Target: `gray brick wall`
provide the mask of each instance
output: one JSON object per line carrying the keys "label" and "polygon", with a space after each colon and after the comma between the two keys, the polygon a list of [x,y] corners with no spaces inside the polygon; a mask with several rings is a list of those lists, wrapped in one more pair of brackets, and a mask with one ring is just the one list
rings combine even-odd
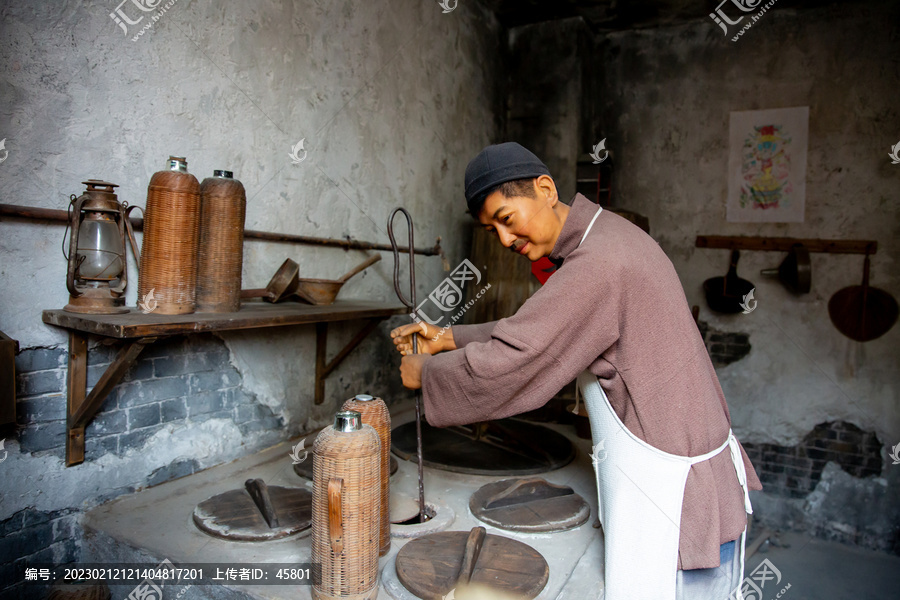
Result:
{"label": "gray brick wall", "polygon": [[[212,418],[228,418],[233,420],[245,434],[278,427],[282,424],[280,419],[242,390],[240,375],[229,362],[229,354],[223,343],[212,335],[194,335],[163,340],[148,347],[106,399],[100,411],[86,429],[86,461],[94,460],[107,453],[123,454],[130,448],[138,447],[165,424],[181,421],[199,422]],[[64,457],[66,350],[55,348],[24,349],[16,358],[19,438],[23,452],[51,452]],[[88,387],[93,386],[116,355],[119,345],[99,345],[88,352]]]}
{"label": "gray brick wall", "polygon": [[858,478],[881,475],[883,469],[882,444],[874,432],[866,432],[852,424],[839,421],[819,424],[795,446],[781,446],[773,444],[755,444],[747,443],[743,445],[760,478],[766,493],[789,498],[805,498],[818,485],[827,462],[834,461],[846,472]]}
{"label": "gray brick wall", "polygon": [[728,332],[717,330],[711,327],[705,321],[699,321],[698,326],[707,348],[713,366],[717,368],[723,367],[742,359],[750,353],[752,347],[749,342],[749,334],[740,332]]}
{"label": "gray brick wall", "polygon": [[[189,425],[213,418],[231,419],[244,434],[282,428],[283,421],[241,388],[241,376],[229,361],[229,354],[223,342],[211,335],[176,336],[157,342],[146,349],[104,402],[99,412],[86,428],[85,462],[94,461],[109,453],[122,456],[131,448],[138,448],[152,435],[168,424],[180,422]],[[52,454],[63,460],[65,454],[66,380],[66,350],[62,348],[31,348],[22,350],[16,358],[17,380],[17,429],[12,435],[18,439],[22,453]],[[0,596],[46,597],[46,590],[37,586],[5,587],[22,579],[18,570],[25,561],[61,564],[78,561],[82,532],[78,522],[81,512],[73,509],[47,513],[26,509],[0,522]],[[121,345],[91,347],[88,356],[88,386],[92,387],[115,357]],[[194,473],[200,467],[195,460],[180,460],[147,474],[144,485],[151,486]],[[115,490],[94,502],[98,504],[135,490],[129,487]]]}
{"label": "gray brick wall", "polygon": [[28,508],[20,511],[0,522],[0,598],[46,598],[50,586],[31,583],[24,585],[24,571],[26,564],[43,563],[61,564],[74,561],[77,557],[80,550],[80,527],[78,523],[79,513],[70,509],[50,512],[43,512]]}

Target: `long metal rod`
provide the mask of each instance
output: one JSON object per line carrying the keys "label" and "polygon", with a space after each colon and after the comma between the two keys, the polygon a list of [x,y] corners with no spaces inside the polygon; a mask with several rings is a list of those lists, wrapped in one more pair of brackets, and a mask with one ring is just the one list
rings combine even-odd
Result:
{"label": "long metal rod", "polygon": [[[248,239],[254,239],[267,241],[338,247],[348,250],[352,249],[390,251],[394,250],[391,245],[348,239],[324,238],[300,235],[251,230],[244,230],[244,237]],[[12,217],[43,221],[68,223],[68,213],[63,210],[20,206],[0,203],[0,217]],[[415,248],[414,253],[429,256],[441,255],[440,237],[433,248]],[[144,219],[133,217],[129,219],[135,230],[142,230]],[[399,247],[399,251],[408,252],[409,247]]]}
{"label": "long metal rod", "polygon": [[[410,214],[403,207],[398,207],[390,213],[387,225],[387,230],[392,246],[394,261],[393,279],[395,292],[402,303],[409,308],[414,318],[418,321],[416,297],[415,272],[414,254],[409,252],[410,296],[408,300],[400,289],[399,262],[399,250],[393,232],[393,221],[396,214],[400,211],[406,217],[409,235],[408,248],[414,248],[414,228]],[[420,392],[416,394],[415,405],[417,448],[419,511],[419,522],[423,524],[426,520],[424,488],[424,468],[421,418],[422,410],[422,396]],[[418,354],[417,334],[412,335],[413,354]]]}

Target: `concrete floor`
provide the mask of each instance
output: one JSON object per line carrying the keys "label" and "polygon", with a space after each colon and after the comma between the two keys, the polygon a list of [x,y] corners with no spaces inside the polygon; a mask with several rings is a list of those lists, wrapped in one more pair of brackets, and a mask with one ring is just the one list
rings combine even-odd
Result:
{"label": "concrete floor", "polygon": [[761,600],[772,600],[790,583],[790,588],[779,597],[785,600],[886,600],[900,598],[900,557],[856,548],[837,543],[815,539],[800,533],[784,533],[779,537],[788,547],[771,547],[765,552],[757,553],[748,559],[744,577],[750,576],[765,559],[781,573],[781,580],[774,579],[766,583]]}

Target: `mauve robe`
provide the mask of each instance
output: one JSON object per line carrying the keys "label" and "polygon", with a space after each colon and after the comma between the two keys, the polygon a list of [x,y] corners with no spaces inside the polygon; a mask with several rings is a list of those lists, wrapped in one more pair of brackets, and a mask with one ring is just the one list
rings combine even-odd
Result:
{"label": "mauve robe", "polygon": [[[694,457],[716,449],[727,440],[731,416],[703,340],[694,322],[680,281],[670,260],[655,241],[637,226],[608,210],[602,211],[584,242],[578,245],[598,206],[579,194],[574,199],[562,230],[549,258],[560,268],[513,316],[490,323],[452,326],[457,350],[435,355],[423,364],[422,383],[425,416],[431,425],[439,427],[505,418],[541,407],[586,368],[596,375],[617,414],[631,432],[651,445],[669,453]],[[739,538],[746,524],[743,494],[727,447],[720,455],[691,467],[684,492],[679,551],[679,569],[711,568],[719,565],[719,545]],[[754,468],[741,447],[750,489],[763,489]],[[643,544],[654,540],[634,540]]]}

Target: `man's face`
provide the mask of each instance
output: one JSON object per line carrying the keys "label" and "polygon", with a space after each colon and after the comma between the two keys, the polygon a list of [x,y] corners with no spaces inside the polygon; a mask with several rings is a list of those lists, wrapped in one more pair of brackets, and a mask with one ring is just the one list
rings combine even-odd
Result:
{"label": "man's face", "polygon": [[562,229],[562,223],[553,208],[558,201],[555,185],[550,177],[542,176],[535,180],[535,197],[518,196],[507,198],[498,189],[488,196],[477,218],[484,228],[497,236],[503,245],[513,251],[528,257],[532,262],[550,254]]}

